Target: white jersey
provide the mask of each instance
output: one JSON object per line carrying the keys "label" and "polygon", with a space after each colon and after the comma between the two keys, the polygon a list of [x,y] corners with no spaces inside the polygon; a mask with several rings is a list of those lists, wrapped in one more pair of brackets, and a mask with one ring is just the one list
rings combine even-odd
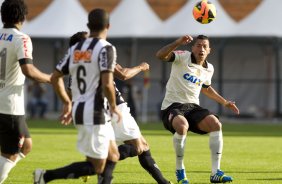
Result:
{"label": "white jersey", "polygon": [[191,55],[190,51],[174,51],[175,56],[175,60],[173,62],[171,69],[170,77],[167,83],[165,96],[163,100],[161,109],[164,110],[173,103],[194,103],[199,105],[199,97],[201,89],[203,85],[207,85],[207,86],[211,85],[211,80],[214,70],[213,66],[207,62],[207,69],[199,65],[192,62]]}
{"label": "white jersey", "polygon": [[14,28],[4,28],[0,30],[0,100],[1,104],[0,109],[0,113],[6,114],[17,115],[25,115],[24,100],[24,85],[25,77],[21,70],[20,65],[20,61],[32,61],[32,45],[30,37]]}
{"label": "white jersey", "polygon": [[105,40],[96,38],[89,38],[80,42],[70,48],[67,54],[63,60],[55,68],[65,75],[70,74],[72,82],[70,87],[71,87],[73,106],[72,114],[74,123],[76,124],[93,125],[104,124],[108,121],[110,121],[110,118],[108,114],[108,102],[102,93],[100,77],[100,73],[104,71],[109,71],[113,72],[116,64],[116,52],[115,47]]}

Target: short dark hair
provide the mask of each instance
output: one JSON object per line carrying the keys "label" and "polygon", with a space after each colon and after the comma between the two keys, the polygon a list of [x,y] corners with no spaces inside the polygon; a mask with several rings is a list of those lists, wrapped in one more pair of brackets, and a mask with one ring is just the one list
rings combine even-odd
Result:
{"label": "short dark hair", "polygon": [[199,35],[198,34],[197,39],[205,40],[209,40],[209,37],[205,35]]}
{"label": "short dark hair", "polygon": [[20,22],[24,22],[25,20],[25,16],[27,15],[28,11],[27,7],[23,0],[6,0],[2,3],[1,8],[1,17],[3,24],[7,26],[7,25],[10,26]]}
{"label": "short dark hair", "polygon": [[95,32],[99,32],[105,29],[109,24],[109,14],[103,9],[101,9],[97,8],[99,9],[94,9],[89,13],[88,18],[88,25],[87,23],[89,30]]}
{"label": "short dark hair", "polygon": [[69,41],[69,45],[70,47],[76,44],[76,43],[81,41],[87,38],[87,32],[85,31],[80,31],[82,32],[78,32],[71,36]]}

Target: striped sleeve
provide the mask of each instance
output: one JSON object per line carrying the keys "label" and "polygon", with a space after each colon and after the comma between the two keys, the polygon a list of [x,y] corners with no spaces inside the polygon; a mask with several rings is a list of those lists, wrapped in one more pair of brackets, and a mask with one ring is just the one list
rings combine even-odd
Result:
{"label": "striped sleeve", "polygon": [[70,56],[70,50],[69,48],[68,52],[64,57],[56,66],[56,70],[57,70],[65,75],[68,75],[69,74],[69,70]]}
{"label": "striped sleeve", "polygon": [[116,64],[116,51],[115,47],[111,45],[106,45],[108,46],[103,47],[100,52],[99,55],[99,63],[100,71],[109,71],[113,72]]}

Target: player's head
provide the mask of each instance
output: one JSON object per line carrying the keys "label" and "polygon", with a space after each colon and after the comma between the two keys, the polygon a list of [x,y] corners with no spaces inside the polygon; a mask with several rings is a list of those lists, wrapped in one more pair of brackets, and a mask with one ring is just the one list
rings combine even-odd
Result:
{"label": "player's head", "polygon": [[91,32],[100,32],[107,28],[109,28],[109,15],[105,10],[101,9],[95,9],[91,11],[88,16],[88,23],[87,25]]}
{"label": "player's head", "polygon": [[195,41],[192,47],[192,52],[195,57],[197,61],[201,61],[206,59],[206,58],[210,52],[209,38],[207,36],[203,35],[199,35],[195,40]]}
{"label": "player's head", "polygon": [[23,23],[28,12],[27,9],[27,7],[23,0],[4,0],[4,1],[1,6],[1,18],[4,25],[4,27],[10,26],[9,27],[19,23]]}
{"label": "player's head", "polygon": [[71,36],[69,41],[69,45],[70,47],[76,44],[76,43],[81,41],[87,38],[88,33],[84,31],[80,31],[82,32],[78,32]]}

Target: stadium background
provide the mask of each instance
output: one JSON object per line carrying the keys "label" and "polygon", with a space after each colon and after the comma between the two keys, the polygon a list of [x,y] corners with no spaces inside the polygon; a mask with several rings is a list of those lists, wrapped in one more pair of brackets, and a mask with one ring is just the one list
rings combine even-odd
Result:
{"label": "stadium background", "polygon": [[[38,1],[26,0],[29,10],[28,21],[24,26],[23,31],[32,37],[34,49],[34,64],[46,72],[52,72],[56,64],[63,56],[68,44],[68,37],[78,31],[86,31],[87,12],[96,7],[106,8],[111,14],[111,30],[109,34],[109,40],[117,47],[119,63],[125,66],[133,66],[143,61],[147,61],[150,65],[149,85],[144,85],[144,77],[142,73],[132,80],[132,84],[141,92],[135,101],[139,115],[148,115],[148,119],[157,119],[160,104],[164,94],[166,81],[169,75],[170,65],[162,63],[155,58],[155,52],[160,48],[183,34],[190,34],[194,36],[201,34],[205,34],[211,38],[212,52],[208,59],[215,67],[213,86],[226,98],[235,101],[241,112],[240,117],[271,118],[279,117],[282,113],[281,90],[281,49],[282,25],[277,19],[282,16],[278,3],[282,5],[282,1],[272,0],[210,0],[216,5],[218,13],[217,19],[209,25],[201,25],[193,20],[191,11],[193,6],[198,0],[102,0],[42,0]],[[222,116],[232,117],[232,113],[205,97],[201,97],[201,105],[208,108]],[[60,105],[52,89],[49,85],[50,90],[48,90],[49,107],[51,112],[59,110]],[[147,100],[143,97],[148,94]],[[142,108],[145,103],[146,108]]]}

